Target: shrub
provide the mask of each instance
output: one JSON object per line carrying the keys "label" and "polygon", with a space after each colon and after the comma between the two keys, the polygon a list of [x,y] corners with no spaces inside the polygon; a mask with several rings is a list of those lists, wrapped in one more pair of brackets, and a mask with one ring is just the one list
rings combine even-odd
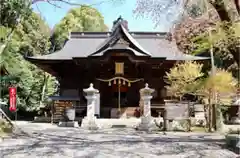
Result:
{"label": "shrub", "polygon": [[0,133],[11,133],[13,129],[12,128],[12,127],[9,123],[2,119],[0,119]]}

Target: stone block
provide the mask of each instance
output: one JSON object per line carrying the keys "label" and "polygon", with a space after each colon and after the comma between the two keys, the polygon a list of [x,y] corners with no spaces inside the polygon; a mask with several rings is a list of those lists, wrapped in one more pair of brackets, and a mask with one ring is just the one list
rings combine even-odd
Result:
{"label": "stone block", "polygon": [[79,127],[79,125],[77,121],[72,121],[66,122],[60,121],[58,125],[60,127],[77,127],[75,128]]}

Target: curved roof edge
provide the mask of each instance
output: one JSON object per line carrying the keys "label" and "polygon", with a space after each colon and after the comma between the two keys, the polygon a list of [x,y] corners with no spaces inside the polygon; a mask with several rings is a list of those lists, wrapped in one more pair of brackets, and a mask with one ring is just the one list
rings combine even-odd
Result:
{"label": "curved roof edge", "polygon": [[[130,47],[124,47],[126,48],[122,48],[122,49],[131,51],[135,56],[142,57],[152,57],[141,53]],[[93,56],[100,56],[104,55],[107,51],[112,50],[121,50],[121,48],[117,48],[107,47],[109,48],[105,49],[102,51],[96,54],[92,55]]]}
{"label": "curved roof edge", "polygon": [[68,60],[72,60],[72,58],[55,58],[55,53],[51,53],[53,54],[49,54],[40,56],[24,56],[24,59],[28,61],[40,60],[45,61],[61,61]]}
{"label": "curved roof edge", "polygon": [[120,23],[120,26],[124,33],[126,35],[130,42],[132,42],[132,44],[136,46],[138,48],[143,52],[143,54],[150,56],[152,56],[150,52],[146,51],[136,40],[132,37],[124,27],[124,25],[123,27]]}
{"label": "curved roof edge", "polygon": [[171,58],[166,58],[166,60],[172,61],[170,60],[174,61],[178,60],[179,61],[191,61],[196,60],[194,61],[199,60],[208,60],[211,58],[209,57],[204,57],[196,56],[185,54],[184,54],[180,56],[176,56]]}

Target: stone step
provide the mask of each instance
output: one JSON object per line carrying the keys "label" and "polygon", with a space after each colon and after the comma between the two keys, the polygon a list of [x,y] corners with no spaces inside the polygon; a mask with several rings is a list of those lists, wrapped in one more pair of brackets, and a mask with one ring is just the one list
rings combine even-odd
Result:
{"label": "stone step", "polygon": [[140,123],[140,119],[138,118],[122,118],[118,119],[98,119],[96,120],[98,125],[101,127],[99,128],[113,128],[114,126],[114,128],[118,127],[116,128],[125,127],[131,127],[131,128],[136,126]]}
{"label": "stone step", "polygon": [[112,128],[126,128],[128,126],[124,125],[112,125]]}

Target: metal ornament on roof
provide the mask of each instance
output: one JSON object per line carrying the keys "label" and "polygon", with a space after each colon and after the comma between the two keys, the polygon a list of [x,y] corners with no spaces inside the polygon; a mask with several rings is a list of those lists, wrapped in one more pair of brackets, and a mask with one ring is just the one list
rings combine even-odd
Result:
{"label": "metal ornament on roof", "polygon": [[143,79],[130,80],[123,77],[113,77],[113,78],[105,80],[103,79],[96,79],[103,82],[108,82],[108,85],[111,86],[113,84],[124,85],[128,85],[128,87],[131,87],[131,84],[139,81],[143,81]]}
{"label": "metal ornament on roof", "polygon": [[117,45],[118,44],[128,45],[131,44],[122,38],[121,38],[117,41]]}

